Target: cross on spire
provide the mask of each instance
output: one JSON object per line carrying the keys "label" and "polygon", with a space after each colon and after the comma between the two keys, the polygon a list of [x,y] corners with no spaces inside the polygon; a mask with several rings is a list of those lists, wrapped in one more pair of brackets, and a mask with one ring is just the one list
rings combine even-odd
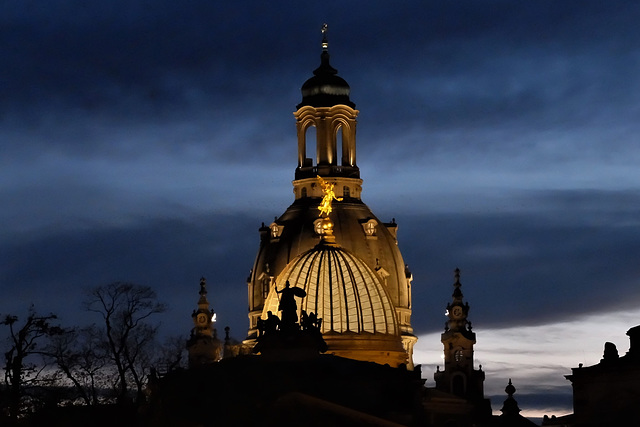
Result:
{"label": "cross on spire", "polygon": [[322,42],[322,46],[323,50],[327,50],[328,48],[328,41],[327,37],[328,29],[328,24],[326,23],[324,23],[321,28],[321,30],[323,37]]}

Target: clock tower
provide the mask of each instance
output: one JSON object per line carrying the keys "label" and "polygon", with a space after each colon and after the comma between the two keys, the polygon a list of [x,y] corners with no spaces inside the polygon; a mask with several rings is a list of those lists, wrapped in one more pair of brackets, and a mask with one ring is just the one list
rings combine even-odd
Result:
{"label": "clock tower", "polygon": [[192,312],[192,317],[194,324],[190,337],[187,343],[188,356],[190,368],[209,364],[221,360],[222,345],[221,341],[217,338],[217,332],[214,326],[216,319],[216,315],[210,308],[209,302],[206,297],[207,293],[206,286],[206,280],[203,276],[200,281],[200,287],[198,304],[198,308]]}
{"label": "clock tower", "polygon": [[451,394],[474,403],[476,408],[482,408],[486,405],[491,413],[488,399],[484,399],[483,385],[485,377],[484,371],[474,369],[474,351],[473,347],[476,342],[476,335],[472,330],[471,322],[468,320],[469,306],[468,302],[463,302],[460,279],[460,269],[455,269],[455,277],[454,290],[452,295],[453,301],[447,304],[446,311],[447,321],[445,325],[445,330],[441,335],[441,341],[444,347],[444,370],[440,371],[439,367],[434,376],[437,390]]}

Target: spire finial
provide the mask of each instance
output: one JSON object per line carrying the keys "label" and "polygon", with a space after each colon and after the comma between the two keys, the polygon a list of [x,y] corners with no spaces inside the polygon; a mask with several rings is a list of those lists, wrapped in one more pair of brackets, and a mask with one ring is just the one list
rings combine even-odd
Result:
{"label": "spire finial", "polygon": [[461,290],[460,275],[460,268],[455,268],[454,273],[455,283],[453,284],[454,288],[453,296],[454,300],[455,302],[456,300],[461,302],[462,300],[463,295]]}
{"label": "spire finial", "polygon": [[327,50],[328,48],[328,41],[327,37],[328,29],[328,25],[327,23],[323,23],[321,30],[323,38],[322,41],[322,46],[323,50]]}
{"label": "spire finial", "polygon": [[[329,63],[328,40],[327,34],[328,32],[328,26],[325,22],[322,27],[321,30],[323,38],[322,39],[322,44],[321,63],[319,67],[312,72],[316,76],[324,76],[333,75],[337,74],[337,70],[332,67]],[[304,89],[303,90],[303,97],[305,96]]]}
{"label": "spire finial", "polygon": [[510,377],[508,383],[508,384],[506,388],[505,387],[505,392],[507,393],[509,397],[512,397],[516,390],[512,383],[512,381]]}
{"label": "spire finial", "polygon": [[201,277],[200,282],[200,291],[199,293],[202,297],[203,296],[207,294],[206,287],[206,279],[205,277]]}

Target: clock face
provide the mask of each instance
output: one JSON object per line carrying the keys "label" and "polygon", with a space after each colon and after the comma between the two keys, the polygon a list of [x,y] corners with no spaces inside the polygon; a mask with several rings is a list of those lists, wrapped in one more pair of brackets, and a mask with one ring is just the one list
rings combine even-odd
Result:
{"label": "clock face", "polygon": [[207,320],[207,316],[203,313],[199,313],[201,314],[198,314],[197,319],[198,323],[202,325],[203,324],[205,324]]}
{"label": "clock face", "polygon": [[455,319],[462,317],[463,314],[462,309],[460,306],[454,306],[452,310],[452,317],[457,318]]}

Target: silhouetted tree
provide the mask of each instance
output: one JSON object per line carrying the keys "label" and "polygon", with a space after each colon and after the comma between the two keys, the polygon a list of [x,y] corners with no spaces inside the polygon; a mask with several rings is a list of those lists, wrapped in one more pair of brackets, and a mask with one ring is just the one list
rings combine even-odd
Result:
{"label": "silhouetted tree", "polygon": [[182,368],[185,360],[186,352],[185,340],[183,336],[170,336],[165,339],[162,345],[158,347],[153,364],[159,372],[163,373],[170,372],[176,369]]}
{"label": "silhouetted tree", "polygon": [[106,285],[100,286],[90,290],[85,301],[85,306],[88,311],[99,313],[102,317],[104,322],[104,329],[100,328],[103,335],[110,358],[115,366],[118,378],[116,384],[118,401],[124,401],[132,388],[136,389],[138,401],[143,398],[143,389],[152,361],[152,347],[158,327],[148,323],[148,319],[153,315],[165,311],[164,305],[158,302],[155,292],[150,287],[128,283],[116,282]]}
{"label": "silhouetted tree", "polygon": [[7,315],[1,320],[0,324],[7,326],[9,330],[9,349],[5,353],[5,378],[7,402],[7,408],[11,419],[16,420],[21,411],[26,389],[33,386],[39,381],[40,377],[46,366],[42,359],[37,365],[32,357],[46,355],[46,342],[50,337],[62,334],[63,330],[58,326],[51,323],[58,318],[54,314],[42,315],[37,314],[33,305],[29,309],[27,317],[22,325],[18,325],[19,316]]}
{"label": "silhouetted tree", "polygon": [[47,350],[48,356],[59,369],[58,375],[64,378],[60,381],[64,386],[65,379],[72,384],[79,398],[87,405],[98,405],[104,390],[108,388],[109,384],[110,359],[107,346],[101,336],[101,331],[94,325],[83,328],[72,328],[67,330],[62,334],[52,337],[51,342]]}

